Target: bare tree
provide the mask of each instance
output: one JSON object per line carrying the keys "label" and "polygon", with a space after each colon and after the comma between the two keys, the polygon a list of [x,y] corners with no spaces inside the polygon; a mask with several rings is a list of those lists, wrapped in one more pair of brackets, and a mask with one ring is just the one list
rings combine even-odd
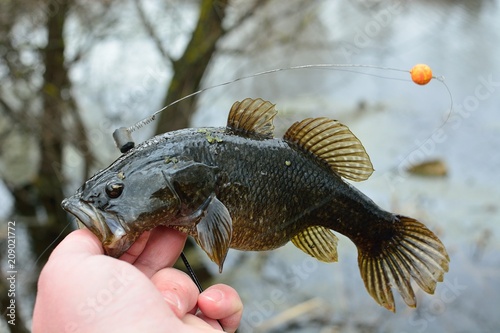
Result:
{"label": "bare tree", "polygon": [[[223,25],[230,4],[228,0],[204,0],[200,1],[198,19],[189,41],[182,55],[176,59],[171,56],[156,33],[153,25],[148,19],[139,0],[134,1],[141,20],[145,29],[156,44],[159,51],[163,58],[171,64],[173,74],[162,105],[167,105],[195,91],[199,90],[203,77],[206,72],[211,60],[218,49],[217,45],[225,35],[238,27],[247,19],[255,13],[257,9],[264,6],[269,0],[254,0],[231,26]],[[188,99],[172,106],[168,115],[161,114],[156,133],[161,133],[189,126],[191,117],[195,110],[195,99]]]}
{"label": "bare tree", "polygon": [[[162,105],[167,105],[200,89],[212,61],[217,55],[226,54],[231,54],[235,56],[251,56],[261,52],[285,45],[297,45],[307,27],[312,25],[311,20],[303,20],[311,13],[310,9],[314,7],[313,3],[306,1],[291,1],[286,3],[268,0],[239,1],[217,0],[201,0],[199,6],[199,13],[196,24],[189,41],[182,54],[176,58],[172,55],[162,39],[156,31],[156,27],[147,16],[140,0],[134,0],[135,8],[146,32],[154,42],[159,52],[172,69],[173,76],[167,89]],[[161,114],[159,120],[156,132],[161,133],[189,126],[191,117],[195,111],[196,98],[190,98],[182,101],[170,107],[169,112]],[[241,44],[228,47],[221,46],[226,36],[237,34],[246,23],[253,20],[259,22],[254,29],[264,28],[265,34],[255,33],[245,37]],[[286,24],[287,19],[294,22],[287,27],[286,33],[280,32],[280,25]],[[302,39],[303,44],[310,48],[319,46],[307,45],[306,39]],[[228,13],[230,13],[230,20],[228,23]]]}
{"label": "bare tree", "polygon": [[[78,178],[87,178],[96,161],[78,103],[72,95],[72,84],[68,74],[72,66],[83,60],[96,42],[104,36],[114,34],[113,25],[121,19],[121,10],[127,3],[108,0],[93,2],[75,0],[39,1],[22,0],[14,1],[0,1],[0,110],[0,158],[3,162],[6,153],[11,150],[6,139],[16,135],[30,147],[19,154],[19,163],[0,168],[0,175],[14,198],[14,218],[25,224],[29,234],[31,247],[36,256],[45,253],[39,261],[40,267],[44,264],[50,252],[46,248],[56,246],[53,242],[67,225],[67,216],[59,206],[64,197],[65,175],[65,149],[70,146],[77,152],[83,164],[83,174],[74,176]],[[131,0],[149,38],[154,42],[163,58],[172,68],[173,76],[165,94],[163,105],[168,104],[199,89],[205,74],[215,56],[221,52],[246,53],[248,49],[221,49],[221,42],[228,34],[236,31],[252,18],[256,18],[271,1],[267,0],[240,1],[218,0],[202,0],[192,3],[199,8],[197,20],[186,47],[180,56],[174,56],[159,35],[144,9],[144,3],[139,0]],[[171,118],[162,115],[157,131],[163,132],[188,126],[197,100],[189,99],[172,107]],[[76,38],[65,34],[70,16],[78,21],[86,37],[68,58],[68,38]],[[20,332],[28,331],[21,322],[14,329]],[[7,293],[1,292],[0,301],[5,305]],[[164,16],[174,16],[173,12],[165,11]],[[35,282],[38,270],[33,273]],[[290,6],[283,6],[288,11]]]}
{"label": "bare tree", "polygon": [[[212,57],[216,49],[216,44],[219,40],[226,32],[222,25],[228,4],[228,0],[203,0],[200,6],[200,13],[196,27],[188,44],[182,56],[178,59],[172,61],[172,65],[174,74],[165,97],[163,105],[166,105],[194,91],[198,90],[201,80]],[[175,105],[171,112],[175,117],[168,118],[165,114],[161,114],[157,132],[161,133],[172,130],[187,127],[189,126],[191,116],[194,111],[194,103],[192,99],[181,102]]]}
{"label": "bare tree", "polygon": [[[14,134],[26,141],[30,142],[36,156],[34,159],[29,157],[30,152],[25,150],[25,160],[19,160],[19,165],[8,165],[3,169],[2,177],[14,198],[14,209],[13,218],[26,227],[29,234],[31,248],[35,254],[44,254],[38,261],[41,268],[51,251],[45,251],[56,244],[52,242],[61,236],[62,231],[69,232],[70,228],[65,229],[67,222],[67,216],[59,206],[64,197],[63,191],[65,180],[62,172],[64,147],[69,143],[81,153],[86,172],[93,161],[93,155],[88,146],[85,129],[72,96],[65,51],[64,29],[68,15],[74,3],[70,0],[60,0],[56,2],[8,1],[2,3],[2,24],[0,29],[5,52],[0,60],[0,68],[3,75],[2,79],[5,83],[0,90],[1,137],[8,137]],[[30,168],[30,174],[22,180],[3,174],[15,169]],[[17,315],[17,325],[10,327],[13,332],[29,332],[23,322],[23,316]],[[8,147],[3,140],[0,146],[1,154],[19,147]],[[1,292],[2,304],[6,304],[7,293]],[[35,272],[24,272],[35,277],[39,269],[35,268]],[[18,259],[19,266],[25,260]],[[37,162],[30,165],[33,160]]]}

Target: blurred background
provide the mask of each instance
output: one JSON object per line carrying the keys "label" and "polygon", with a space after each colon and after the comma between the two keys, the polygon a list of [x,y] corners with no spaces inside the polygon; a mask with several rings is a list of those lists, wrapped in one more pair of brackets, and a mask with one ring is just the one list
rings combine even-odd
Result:
{"label": "blurred background", "polygon": [[[393,1],[363,0],[347,1],[207,0],[191,1],[127,0],[71,1],[1,0],[0,5],[0,242],[1,273],[0,294],[2,314],[0,332],[29,332],[38,273],[52,250],[76,226],[60,207],[61,199],[74,193],[88,177],[120,156],[110,135],[118,126],[129,126],[167,104],[197,90],[262,71],[312,63],[365,64],[409,70],[415,63],[428,63],[446,84],[437,79],[425,86],[413,85],[408,73],[364,68],[289,70],[251,78],[210,90],[167,109],[157,121],[133,134],[138,143],[158,133],[189,126],[224,126],[232,102],[248,97],[261,97],[276,103],[280,113],[275,121],[278,137],[295,121],[310,116],[327,116],[345,122],[365,145],[376,171],[369,180],[355,185],[383,208],[420,219],[441,237],[451,257],[450,271],[432,296],[418,291],[418,309],[408,309],[398,297],[396,315],[378,306],[365,290],[358,271],[355,248],[346,237],[339,240],[339,263],[321,264],[290,245],[271,252],[247,253],[231,250],[223,274],[194,246],[187,255],[200,272],[205,284],[226,282],[238,290],[246,306],[240,332],[499,332],[498,300],[500,296],[500,172],[500,0],[452,1]],[[7,221],[16,221],[17,314],[15,326],[7,325],[5,311],[9,301],[7,279]]]}

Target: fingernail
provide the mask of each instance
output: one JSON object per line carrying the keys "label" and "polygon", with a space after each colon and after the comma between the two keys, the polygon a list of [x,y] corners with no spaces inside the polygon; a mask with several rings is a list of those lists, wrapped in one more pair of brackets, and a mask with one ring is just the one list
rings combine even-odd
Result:
{"label": "fingernail", "polygon": [[162,294],[165,301],[172,305],[178,309],[181,310],[181,304],[180,300],[177,295],[177,294],[174,293],[169,291],[164,291]]}
{"label": "fingernail", "polygon": [[208,290],[203,293],[203,296],[208,299],[214,302],[218,302],[222,300],[224,296],[222,292],[221,291],[216,289],[211,289],[213,290]]}

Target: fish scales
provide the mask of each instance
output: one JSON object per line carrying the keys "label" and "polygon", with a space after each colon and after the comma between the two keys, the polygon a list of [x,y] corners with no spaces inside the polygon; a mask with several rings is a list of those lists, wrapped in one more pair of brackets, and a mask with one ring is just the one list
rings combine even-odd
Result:
{"label": "fish scales", "polygon": [[[209,143],[204,132],[192,129],[185,129],[173,132],[160,138],[159,148],[147,144],[146,158],[136,157],[137,169],[144,163],[164,160],[166,156],[180,160],[192,160],[216,167],[219,184],[215,193],[228,209],[233,221],[232,248],[244,250],[269,250],[277,248],[285,244],[300,231],[309,226],[317,224],[336,230],[353,239],[366,228],[366,223],[370,223],[369,231],[380,230],[376,225],[385,226],[384,222],[390,215],[381,210],[368,198],[353,187],[343,181],[325,165],[281,139],[254,140],[236,135],[224,128],[215,128],[210,131],[222,138],[221,143]],[[125,167],[121,164],[114,166],[116,173]],[[370,238],[379,239],[381,235],[374,233]]]}
{"label": "fish scales", "polygon": [[416,301],[410,277],[425,291],[433,294],[437,282],[441,282],[448,269],[449,257],[442,242],[418,220],[384,211],[370,199],[342,178],[358,182],[367,179],[374,170],[363,146],[345,125],[327,118],[308,118],[293,124],[282,139],[274,138],[272,121],[276,113],[274,105],[261,99],[246,99],[234,104],[229,114],[227,128],[184,129],[157,136],[128,151],[107,168],[92,177],[71,197],[63,201],[62,207],[74,215],[100,238],[107,254],[117,257],[124,253],[143,232],[162,224],[190,234],[221,270],[229,248],[258,251],[275,249],[290,241],[300,250],[324,262],[337,262],[337,238],[332,230],[347,236],[358,247],[358,264],[366,289],[376,302],[390,310],[395,310],[392,288],[399,292],[408,306],[415,307]]}
{"label": "fish scales", "polygon": [[[377,206],[372,205],[372,201],[343,181],[326,166],[299,150],[292,148],[290,144],[280,139],[257,141],[229,135],[224,140],[214,161],[229,182],[222,185],[217,196],[226,204],[233,218],[233,236],[231,247],[244,250],[268,250],[282,246],[300,231],[309,226],[319,224],[352,237],[361,232],[360,228],[366,228],[367,220],[371,224],[379,223],[373,217],[381,213]],[[360,203],[364,205],[363,214],[355,214]]]}
{"label": "fish scales", "polygon": [[[278,139],[270,139],[259,141],[243,138],[227,132],[224,128],[211,130],[221,136],[222,143],[209,143],[204,133],[190,129],[176,131],[160,138],[159,148],[146,144],[147,148],[141,151],[141,156],[135,156],[133,168],[140,168],[141,164],[164,160],[166,156],[180,160],[191,159],[217,168],[218,184],[215,195],[227,206],[233,221],[233,231],[231,247],[246,250],[260,250],[276,248],[284,244],[303,227],[310,216],[303,216],[303,211],[316,205],[318,199],[330,192],[327,188],[334,188],[333,179],[327,180],[325,176],[340,179],[319,164],[306,158],[303,153],[293,149],[285,141]],[[126,163],[119,163],[112,166],[109,171],[118,172],[122,170],[128,172]],[[304,197],[314,188],[314,196]],[[290,162],[290,166],[286,166],[286,161]],[[316,170],[308,170],[312,166]]]}

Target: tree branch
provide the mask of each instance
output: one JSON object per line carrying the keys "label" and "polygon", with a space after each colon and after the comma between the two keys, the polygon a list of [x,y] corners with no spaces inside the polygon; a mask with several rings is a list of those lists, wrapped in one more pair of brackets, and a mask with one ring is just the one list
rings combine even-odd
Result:
{"label": "tree branch", "polygon": [[162,41],[156,33],[153,27],[147,18],[144,10],[141,5],[140,0],[135,0],[133,1],[139,15],[140,20],[149,36],[154,42],[156,46],[163,58],[173,63],[174,61],[170,55],[167,51],[163,46]]}
{"label": "tree branch", "polygon": [[[228,0],[202,0],[200,3],[200,10],[198,20],[195,28],[182,56],[173,62],[173,76],[164,100],[163,105],[167,105],[180,98],[199,89],[200,83],[205,72],[216,49],[216,45],[225,32],[222,26],[222,22],[225,16]],[[159,118],[157,133],[162,133],[176,129],[187,127],[194,112],[194,99],[183,101],[172,106],[169,113],[162,113]]]}
{"label": "tree branch", "polygon": [[70,133],[75,135],[69,135],[69,140],[76,149],[82,153],[84,164],[84,177],[86,178],[90,176],[90,171],[91,167],[95,162],[97,160],[89,145],[88,135],[86,130],[82,119],[76,104],[73,98],[71,98],[69,111],[71,116],[74,122],[74,130]]}
{"label": "tree branch", "polygon": [[236,21],[232,26],[225,29],[227,33],[228,32],[231,31],[240,26],[248,19],[252,17],[255,13],[255,12],[259,7],[264,6],[270,1],[268,0],[255,0],[250,8],[242,15]]}
{"label": "tree branch", "polygon": [[29,133],[34,134],[38,133],[38,128],[32,122],[28,121],[28,117],[24,114],[20,114],[13,109],[3,98],[4,97],[0,96],[0,109],[16,126],[20,126],[25,132]]}

